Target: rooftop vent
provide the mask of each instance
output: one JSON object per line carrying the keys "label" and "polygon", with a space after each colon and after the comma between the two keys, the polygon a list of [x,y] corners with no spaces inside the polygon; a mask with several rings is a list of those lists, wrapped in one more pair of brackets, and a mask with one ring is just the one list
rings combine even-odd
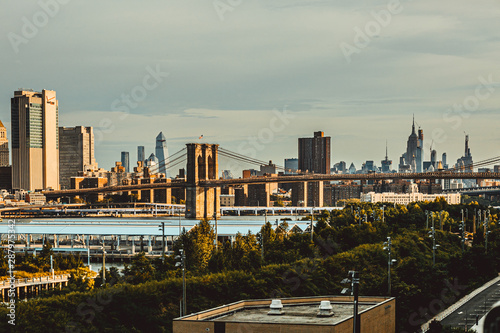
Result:
{"label": "rooftop vent", "polygon": [[282,315],[284,314],[283,310],[283,306],[281,302],[281,300],[277,299],[274,300],[273,299],[270,305],[270,310],[268,313],[268,315]]}
{"label": "rooftop vent", "polygon": [[319,317],[330,317],[334,315],[330,301],[321,301],[319,308],[319,311],[317,315]]}

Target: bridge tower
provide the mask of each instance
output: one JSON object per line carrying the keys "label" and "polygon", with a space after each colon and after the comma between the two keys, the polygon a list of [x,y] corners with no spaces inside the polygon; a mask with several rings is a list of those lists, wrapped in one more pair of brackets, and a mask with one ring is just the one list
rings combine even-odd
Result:
{"label": "bridge tower", "polygon": [[212,188],[204,187],[200,186],[199,181],[204,180],[214,180],[218,179],[218,144],[207,144],[189,143],[187,146],[187,171],[186,178],[187,182],[186,191],[186,208],[185,217],[193,219],[209,218],[213,218],[215,211],[220,217],[220,188],[216,187]]}

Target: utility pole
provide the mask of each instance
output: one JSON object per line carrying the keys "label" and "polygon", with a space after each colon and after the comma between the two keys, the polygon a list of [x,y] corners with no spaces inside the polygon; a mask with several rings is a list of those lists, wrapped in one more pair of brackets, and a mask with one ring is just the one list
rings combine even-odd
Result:
{"label": "utility pole", "polygon": [[426,219],[426,229],[428,229],[429,216],[428,215],[429,212],[427,210],[425,211]]}

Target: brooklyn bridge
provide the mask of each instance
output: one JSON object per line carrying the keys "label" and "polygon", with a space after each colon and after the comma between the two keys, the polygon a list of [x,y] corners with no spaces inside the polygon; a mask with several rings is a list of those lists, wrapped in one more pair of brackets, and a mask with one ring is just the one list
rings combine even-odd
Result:
{"label": "brooklyn bridge", "polygon": [[[323,183],[331,181],[352,181],[357,180],[362,182],[384,180],[388,181],[401,179],[410,180],[474,179],[478,180],[487,179],[500,179],[500,173],[488,172],[466,172],[454,169],[419,173],[378,173],[356,174],[323,174],[301,173],[294,175],[267,175],[247,178],[227,179],[218,178],[219,156],[242,162],[263,164],[264,162],[224,149],[217,144],[188,143],[185,148],[172,155],[166,166],[170,167],[186,162],[186,176],[181,179],[166,179],[162,182],[74,189],[42,192],[49,198],[71,197],[102,193],[129,192],[165,189],[167,198],[170,194],[169,188],[185,188],[186,205],[185,216],[192,219],[209,218],[220,212],[220,199],[221,187],[256,184],[286,183],[294,184],[294,189],[303,201],[307,202],[308,195],[313,195],[317,197],[316,203],[318,207],[323,207],[322,196]],[[470,169],[480,167],[500,162],[500,157],[496,157],[474,164]],[[278,167],[283,171],[284,167]]]}

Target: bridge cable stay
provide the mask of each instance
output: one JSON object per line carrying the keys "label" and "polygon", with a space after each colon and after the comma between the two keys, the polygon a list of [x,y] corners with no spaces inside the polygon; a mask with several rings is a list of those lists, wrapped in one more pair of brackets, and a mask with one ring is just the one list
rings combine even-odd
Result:
{"label": "bridge cable stay", "polygon": [[[162,165],[161,163],[163,163],[165,164],[165,169],[171,168],[171,164],[175,162],[180,158],[182,158],[186,156],[182,154],[175,158],[172,158],[175,156],[186,151],[188,149],[185,147],[180,150],[161,161],[159,161],[157,165],[150,168],[150,173],[154,173],[158,172],[158,171]],[[164,162],[167,161],[167,163],[165,163]]]}
{"label": "bridge cable stay", "polygon": [[463,164],[465,165],[463,166],[455,167],[445,170],[447,171],[451,171],[451,172],[455,171],[459,171],[465,168],[473,167],[471,168],[478,167],[482,167],[494,164],[500,162],[500,156],[495,157],[485,160],[474,163]]}
{"label": "bridge cable stay", "polygon": [[[239,161],[257,165],[267,165],[267,162],[253,158],[242,155],[238,153],[233,152],[223,148],[219,148],[219,154],[225,157]],[[275,164],[276,168],[282,170],[286,170],[286,168],[282,166]]]}

